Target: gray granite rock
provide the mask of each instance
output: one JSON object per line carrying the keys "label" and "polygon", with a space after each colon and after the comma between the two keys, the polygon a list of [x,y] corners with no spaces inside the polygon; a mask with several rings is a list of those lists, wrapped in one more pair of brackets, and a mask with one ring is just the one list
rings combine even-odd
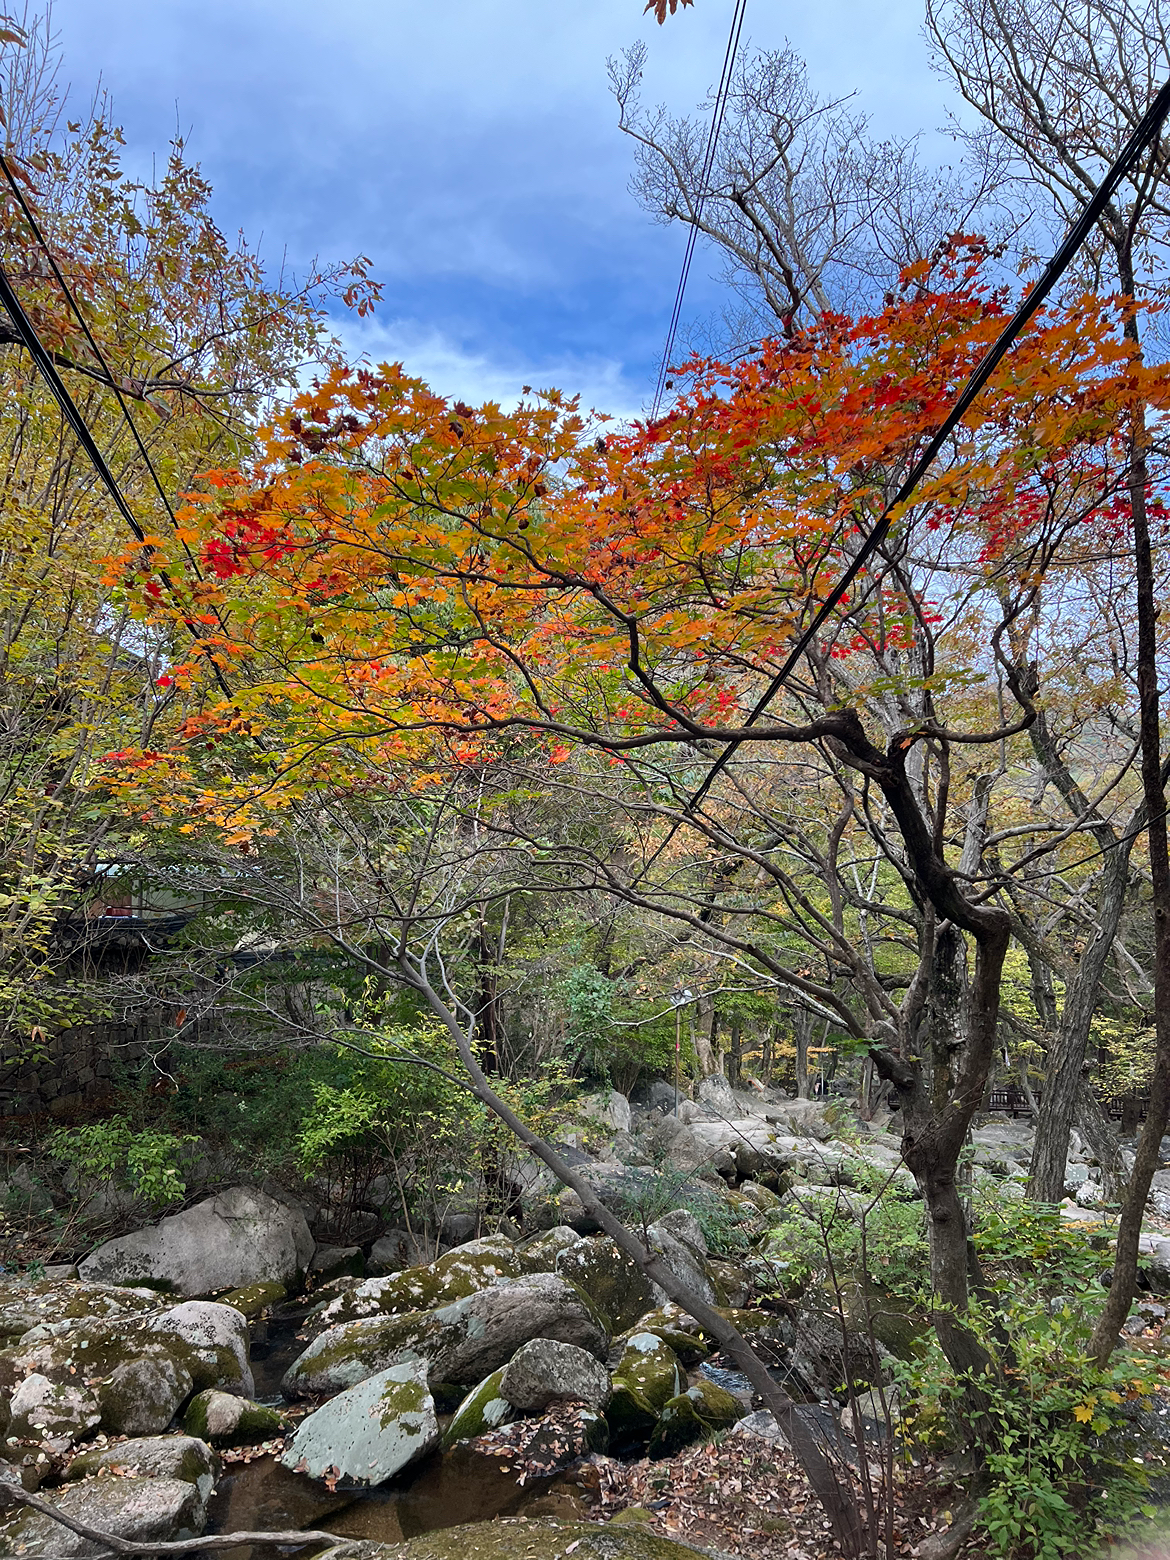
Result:
{"label": "gray granite rock", "polygon": [[379,1485],[436,1446],[440,1437],[424,1361],[416,1361],[390,1367],[338,1395],[303,1421],[282,1456],[284,1467],[317,1479],[332,1475],[351,1483]]}
{"label": "gray granite rock", "polygon": [[123,1284],[149,1284],[194,1297],[265,1281],[276,1281],[291,1289],[311,1262],[315,1245],[302,1212],[252,1188],[236,1186],[160,1222],[155,1226],[103,1243],[78,1266],[84,1281]]}

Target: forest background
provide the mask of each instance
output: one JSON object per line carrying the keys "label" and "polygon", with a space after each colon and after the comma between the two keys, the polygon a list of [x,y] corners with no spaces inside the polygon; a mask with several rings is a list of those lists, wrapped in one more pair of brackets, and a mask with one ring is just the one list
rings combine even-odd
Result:
{"label": "forest background", "polygon": [[[1051,1326],[1050,1294],[1030,1295],[1015,1312],[980,1268],[963,1180],[963,1145],[991,1086],[1011,1082],[1038,1117],[1028,1193],[1039,1208],[1060,1202],[1073,1124],[1093,1146],[1119,1220],[1111,1286],[1087,1281],[1056,1349],[1045,1333],[1061,1424],[1107,1443],[1106,1397],[1132,1368],[1116,1348],[1137,1283],[1138,1244],[1170,1107],[1170,889],[1159,685],[1165,681],[1166,141],[1148,146],[1042,313],[1002,366],[780,688],[775,676],[1064,230],[1079,213],[1170,69],[1160,10],[1117,0],[1064,8],[963,0],[926,16],[937,64],[968,106],[961,164],[934,169],[911,143],[876,142],[850,102],[819,99],[792,50],[748,53],[739,63],[713,164],[704,167],[705,124],[641,102],[639,50],[610,64],[618,121],[633,142],[637,199],[655,218],[695,224],[725,262],[729,293],[718,351],[677,366],[660,416],[618,425],[559,390],[527,391],[515,408],[450,399],[393,365],[348,364],[328,327],[332,306],[367,315],[378,299],[367,259],[276,276],[214,226],[209,187],[178,142],[153,182],[123,176],[118,128],[100,98],[79,118],[61,96],[49,26],[30,14],[4,32],[4,268],[116,476],[135,528],[105,492],[13,331],[3,334],[0,1003],[14,1103],[54,1081],[49,1119],[14,1118],[13,1146],[88,1153],[132,1194],[181,1198],[186,1137],[227,1166],[331,1178],[339,1209],[359,1210],[389,1170],[407,1222],[436,1229],[468,1162],[488,1217],[506,1127],[532,1135],[583,1088],[709,1077],[852,1097],[863,1120],[894,1104],[924,1218],[921,1284],[958,1428],[979,1447],[994,1490],[1022,1484],[1012,1430],[992,1427],[1028,1351]],[[1029,1462],[1021,1503],[1040,1532],[1001,1536],[1002,1553],[1074,1553],[1086,1522],[1121,1525],[1141,1494],[1111,1484],[1088,1516],[1070,1505],[1068,1469]],[[436,1066],[472,1085],[475,1114]],[[1068,1508],[1042,1526],[1046,1490]]]}

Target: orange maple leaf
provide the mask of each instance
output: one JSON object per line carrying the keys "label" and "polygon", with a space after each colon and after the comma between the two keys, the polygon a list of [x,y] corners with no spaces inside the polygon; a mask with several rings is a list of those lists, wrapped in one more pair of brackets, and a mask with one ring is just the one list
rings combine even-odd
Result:
{"label": "orange maple leaf", "polygon": [[673,15],[677,10],[680,4],[685,7],[693,5],[693,0],[647,0],[644,10],[644,14],[653,10],[660,26],[665,22],[668,12]]}

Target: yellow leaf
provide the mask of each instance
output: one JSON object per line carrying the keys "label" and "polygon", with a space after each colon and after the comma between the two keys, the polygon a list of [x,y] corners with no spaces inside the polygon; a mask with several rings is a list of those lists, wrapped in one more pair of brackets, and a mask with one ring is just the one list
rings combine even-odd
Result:
{"label": "yellow leaf", "polygon": [[1073,1409],[1075,1419],[1079,1422],[1086,1423],[1092,1419],[1095,1402],[1095,1398],[1090,1398],[1087,1403],[1084,1403],[1077,1406]]}

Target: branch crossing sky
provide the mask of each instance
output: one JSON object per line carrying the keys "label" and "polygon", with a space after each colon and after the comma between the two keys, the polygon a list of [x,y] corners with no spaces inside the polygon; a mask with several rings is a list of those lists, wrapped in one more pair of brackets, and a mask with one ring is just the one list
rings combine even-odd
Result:
{"label": "branch crossing sky", "polygon": [[[628,193],[633,145],[617,130],[605,59],[642,37],[649,46],[644,99],[692,113],[719,75],[733,0],[700,0],[659,28],[635,0],[213,0],[56,0],[53,15],[76,100],[86,99],[100,74],[126,132],[128,166],[143,171],[178,128],[215,186],[215,214],[225,231],[242,227],[271,263],[368,254],[386,293],[373,321],[342,321],[342,334],[354,353],[401,360],[445,394],[510,401],[524,383],[581,392],[589,404],[624,416],[639,413],[650,399],[686,239],[682,226],[657,226]],[[744,48],[793,46],[806,56],[815,86],[834,95],[856,89],[877,133],[937,135],[950,96],[929,68],[918,0],[820,0],[814,8],[749,0]],[[702,322],[727,301],[715,256],[700,249],[691,273],[684,322]]]}

